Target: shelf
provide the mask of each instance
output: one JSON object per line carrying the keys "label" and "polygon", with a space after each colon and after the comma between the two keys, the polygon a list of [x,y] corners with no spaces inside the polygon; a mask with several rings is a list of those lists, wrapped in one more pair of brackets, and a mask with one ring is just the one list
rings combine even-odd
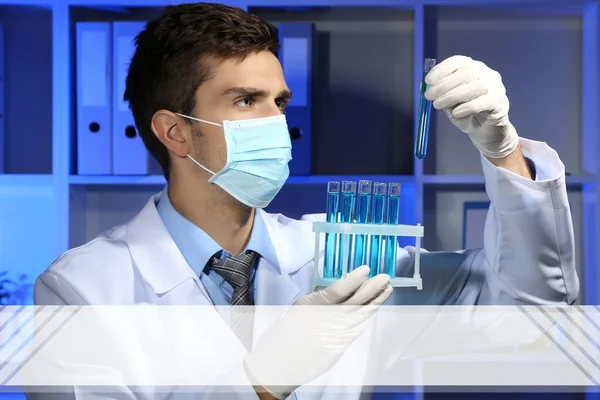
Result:
{"label": "shelf", "polygon": [[0,6],[33,6],[43,8],[51,8],[55,2],[55,0],[0,0]]}
{"label": "shelf", "polygon": [[[314,23],[314,65],[310,67],[311,77],[311,168],[322,175],[291,176],[268,210],[295,218],[324,211],[327,182],[334,180],[397,182],[402,184],[401,220],[407,224],[423,223],[430,231],[422,245],[432,251],[461,249],[464,203],[487,201],[479,154],[466,135],[461,134],[440,111],[432,113],[429,157],[422,162],[414,159],[413,151],[415,102],[423,57],[433,56],[440,60],[458,53],[478,59],[501,73],[511,102],[511,120],[523,137],[546,142],[557,151],[571,175],[566,178],[573,215],[577,262],[587,304],[597,304],[597,230],[598,175],[584,175],[597,167],[597,116],[592,106],[598,104],[598,86],[593,84],[598,71],[598,1],[585,0],[363,0],[217,0],[223,4],[243,7],[275,24]],[[188,2],[183,0],[1,0],[0,24],[3,28],[4,102],[0,106],[4,124],[0,159],[6,173],[0,179],[5,215],[11,218],[6,231],[20,229],[5,248],[24,269],[45,265],[69,248],[93,239],[98,233],[135,216],[153,194],[164,189],[166,182],[159,169],[147,169],[147,175],[78,176],[77,171],[77,101],[75,23],[86,21],[146,21],[160,14],[164,6]],[[544,87],[546,93],[561,93],[561,97],[540,95],[531,88]],[[33,244],[42,249],[43,258],[26,251]],[[27,223],[31,219],[41,228],[32,232]],[[528,68],[533,64],[547,65],[543,70]],[[357,48],[364,57],[356,62]],[[19,263],[24,255],[36,257]],[[12,262],[5,251],[0,258]],[[36,118],[30,118],[30,110],[36,110]],[[29,269],[32,276],[40,271]]]}
{"label": "shelf", "polygon": [[[69,181],[71,185],[166,185],[164,177],[159,175],[143,176],[85,176],[71,175]],[[391,182],[398,182],[402,184],[414,183],[414,177],[401,175],[377,176],[345,176],[316,175],[312,176],[290,176],[285,184],[290,185],[317,185],[326,184],[330,181],[339,181],[348,180],[352,181],[369,180],[388,183]]]}
{"label": "shelf", "polygon": [[471,7],[494,6],[513,6],[515,10],[520,10],[524,7],[525,10],[530,10],[537,6],[542,11],[547,10],[549,6],[564,6],[567,10],[571,9],[566,7],[584,3],[586,0],[529,0],[525,2],[521,0],[479,0],[475,1],[471,0],[415,0],[414,3],[421,4],[427,6],[467,6]]}
{"label": "shelf", "polygon": [[286,183],[288,185],[301,185],[322,184],[326,184],[330,181],[338,181],[340,182],[346,180],[350,181],[369,180],[376,182],[383,182],[387,183],[392,182],[397,182],[403,184],[415,183],[415,177],[410,175],[346,175],[348,176],[340,175],[313,175],[311,176],[293,176],[289,177]]}
{"label": "shelf", "polygon": [[[393,7],[406,6],[411,6],[419,1],[405,0],[293,0],[287,1],[284,7],[281,0],[251,0],[247,1],[231,0],[222,0],[218,2],[228,5],[236,6],[285,8],[301,6],[322,7],[337,7],[360,6],[376,7],[385,6]],[[68,0],[69,5],[80,6],[84,6],[103,9],[108,6],[125,7],[133,6],[152,7],[161,7],[171,4],[185,3],[181,0],[168,1],[170,0]]]}
{"label": "shelf", "polygon": [[0,174],[0,186],[9,186],[20,185],[27,186],[48,185],[52,184],[53,180],[53,176],[49,174]]}
{"label": "shelf", "polygon": [[[474,9],[483,9],[503,12],[507,11],[517,13],[522,16],[527,14],[533,18],[553,16],[581,16],[584,11],[585,5],[585,0],[577,0],[566,2],[560,2],[549,7],[542,6],[538,3],[533,3],[529,2],[517,5],[509,1],[491,2],[484,1],[479,4],[464,4]],[[444,0],[434,0],[435,5],[442,6],[447,5]],[[424,0],[426,6],[429,2]]]}
{"label": "shelf", "polygon": [[[326,184],[330,181],[342,181],[347,180],[351,181],[368,180],[375,182],[386,182],[384,183],[397,182],[403,184],[417,183],[415,176],[397,175],[370,176],[368,175],[314,175],[312,176],[290,176],[285,185],[319,185]],[[71,185],[162,185],[166,184],[164,177],[159,175],[143,176],[85,176],[71,175],[69,181]],[[427,185],[484,185],[485,181],[483,176],[473,175],[425,175],[422,182]],[[596,179],[592,176],[586,175],[576,175],[572,176],[567,176],[567,186],[578,186],[584,184],[594,184]],[[0,182],[2,182],[3,176],[12,176],[10,175],[0,175]],[[35,175],[15,175],[18,176],[37,176]]]}
{"label": "shelf", "polygon": [[474,175],[423,175],[423,183],[426,184],[450,185],[454,184],[469,185],[481,185],[485,183],[484,176]]}
{"label": "shelf", "polygon": [[[506,7],[492,7],[492,2],[477,1],[466,7],[439,7],[425,10],[424,45],[424,54],[435,54],[439,61],[456,54],[464,54],[484,63],[500,73],[510,101],[510,119],[522,138],[546,143],[558,153],[567,170],[576,175],[585,173],[582,166],[581,79],[582,61],[581,54],[583,27],[581,17],[540,13],[536,15],[523,11],[515,0],[509,11],[509,2],[495,2]],[[461,133],[443,112],[433,111],[429,139],[428,155],[423,164],[425,175],[481,175],[481,156],[467,135]],[[560,99],[555,96],[538,96],[533,88],[544,86],[546,93],[561,93]],[[536,7],[546,9],[555,8],[538,2],[528,2],[527,9],[531,11]],[[549,67],[538,70],[522,67],[531,61]],[[431,3],[457,5],[452,1],[436,0]],[[504,52],[510,52],[512,57],[503,57]],[[555,3],[560,8],[568,2]],[[493,50],[487,43],[495,43]]]}
{"label": "shelf", "polygon": [[[423,178],[423,183],[431,185],[484,185],[485,181],[483,175],[425,175]],[[567,185],[570,186],[578,186],[584,184],[591,184],[595,183],[595,178],[590,175],[573,175],[566,177]]]}
{"label": "shelf", "polygon": [[[281,6],[281,0],[248,0],[243,2],[236,0],[221,0],[220,3],[231,5],[242,5],[250,7],[274,7],[281,8],[305,6],[320,7],[341,7],[364,6],[373,7],[386,6],[395,7],[420,5],[435,6],[471,6],[475,3],[471,0],[293,0],[287,1],[284,7]],[[108,6],[124,7],[131,6],[152,6],[161,7],[170,4],[184,3],[180,0],[168,1],[170,0],[68,0],[69,5],[94,7],[95,8],[104,8]],[[528,5],[532,7],[537,6],[544,8],[551,4],[555,5],[568,4],[577,4],[582,3],[582,0],[529,0]],[[510,6],[521,7],[522,0],[479,0],[476,5],[483,6],[487,5],[502,6]],[[9,3],[21,0],[8,0]]]}
{"label": "shelf", "polygon": [[69,181],[71,185],[165,185],[166,183],[165,178],[160,175],[138,176],[114,176],[110,175],[102,176],[88,176],[70,175]]}

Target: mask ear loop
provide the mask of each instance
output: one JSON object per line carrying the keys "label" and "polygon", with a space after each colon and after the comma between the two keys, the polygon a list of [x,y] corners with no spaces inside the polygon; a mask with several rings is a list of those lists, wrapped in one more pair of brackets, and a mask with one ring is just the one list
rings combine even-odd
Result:
{"label": "mask ear loop", "polygon": [[178,113],[174,113],[177,115],[182,117],[200,122],[206,123],[212,125],[221,127],[224,125],[205,120],[193,117]]}
{"label": "mask ear loop", "polygon": [[[221,126],[223,125],[212,122],[193,117],[189,116],[179,113],[174,113],[177,115],[182,117],[200,122],[203,122],[212,125],[217,126]],[[215,175],[217,175],[212,171],[202,165],[196,160],[188,154],[186,154],[186,157],[193,161],[195,164],[207,172],[214,176]]]}
{"label": "mask ear loop", "polygon": [[207,172],[214,176],[215,175],[217,175],[214,172],[201,165],[200,163],[188,154],[186,154],[186,158],[187,157],[193,161],[194,163]]}

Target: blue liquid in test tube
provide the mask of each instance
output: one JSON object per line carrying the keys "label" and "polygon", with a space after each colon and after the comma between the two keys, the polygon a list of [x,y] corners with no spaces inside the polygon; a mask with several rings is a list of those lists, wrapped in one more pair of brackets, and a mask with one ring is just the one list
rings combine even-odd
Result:
{"label": "blue liquid in test tube", "polygon": [[[356,182],[348,181],[342,181],[342,193],[340,209],[340,223],[350,223],[354,222],[354,215],[356,191]],[[349,236],[348,241],[348,263],[344,265],[344,256],[346,235],[340,234],[338,238],[339,243],[338,250],[338,261],[336,271],[336,278],[341,278],[344,268],[350,265],[351,239]],[[349,268],[347,268],[348,272]]]}
{"label": "blue liquid in test tube", "polygon": [[[335,258],[336,250],[337,234],[327,233],[325,235],[325,246],[324,263],[323,278],[333,278],[334,274]],[[330,181],[328,184],[326,211],[326,222],[337,222],[338,209],[339,205],[340,182]]]}
{"label": "blue liquid in test tube", "polygon": [[[390,183],[388,186],[387,219],[387,225],[395,225],[399,224],[399,219],[400,197],[401,188],[399,183]],[[395,278],[396,259],[398,242],[396,236],[387,236],[386,240],[385,263],[385,273],[389,275],[391,278]]]}
{"label": "blue liquid in test tube", "polygon": [[[376,182],[373,188],[373,210],[371,224],[384,224],[384,216],[386,197],[386,183]],[[381,235],[372,235],[371,239],[370,260],[369,264],[370,268],[370,276],[372,277],[380,273],[380,269],[382,237]]]}
{"label": "blue liquid in test tube", "polygon": [[416,138],[415,143],[415,156],[420,159],[422,159],[426,156],[428,140],[428,135],[432,102],[426,99],[424,94],[428,87],[428,86],[425,82],[425,77],[430,70],[435,66],[437,60],[426,58],[424,62],[424,68],[423,79],[421,83],[420,103]]}
{"label": "blue liquid in test tube", "polygon": [[[356,213],[356,222],[362,224],[368,223],[370,213],[372,182],[368,180],[361,180],[358,184],[358,191]],[[353,270],[367,263],[366,257],[367,251],[367,236],[363,234],[355,235]]]}

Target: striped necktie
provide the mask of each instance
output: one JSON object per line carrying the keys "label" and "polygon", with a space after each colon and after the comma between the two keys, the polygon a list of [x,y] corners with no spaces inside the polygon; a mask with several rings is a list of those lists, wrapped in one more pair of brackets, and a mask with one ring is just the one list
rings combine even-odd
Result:
{"label": "striped necktie", "polygon": [[238,256],[221,259],[217,257],[213,257],[210,263],[210,267],[232,286],[233,290],[231,302],[232,307],[230,317],[230,326],[247,349],[251,348],[253,329],[253,307],[254,303],[250,293],[250,279],[251,273],[258,258],[258,253],[250,251]]}
{"label": "striped necktie", "polygon": [[221,276],[226,281],[232,286],[233,290],[231,305],[253,305],[253,301],[250,294],[250,277],[258,256],[257,252],[249,251],[239,256],[220,259],[214,256],[211,263],[211,268]]}

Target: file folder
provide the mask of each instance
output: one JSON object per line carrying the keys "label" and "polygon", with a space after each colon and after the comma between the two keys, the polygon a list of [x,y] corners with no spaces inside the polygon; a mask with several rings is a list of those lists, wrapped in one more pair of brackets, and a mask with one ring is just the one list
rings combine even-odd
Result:
{"label": "file folder", "polygon": [[125,21],[113,22],[113,127],[112,153],[113,157],[113,175],[145,175],[149,173],[149,155],[138,132],[128,105],[123,99],[127,74],[130,62],[135,50],[134,38],[145,28],[145,22],[137,21],[133,22]]}
{"label": "file folder", "polygon": [[77,175],[111,175],[112,157],[111,140],[111,47],[110,22],[81,22],[76,24],[76,68],[77,90]]}
{"label": "file folder", "polygon": [[311,147],[312,119],[312,92],[314,25],[307,23],[281,23],[278,28],[281,46],[279,54],[279,58],[282,65],[285,79],[293,96],[287,108],[286,115],[292,141],[292,160],[289,165],[290,169],[290,175],[311,175]]}

